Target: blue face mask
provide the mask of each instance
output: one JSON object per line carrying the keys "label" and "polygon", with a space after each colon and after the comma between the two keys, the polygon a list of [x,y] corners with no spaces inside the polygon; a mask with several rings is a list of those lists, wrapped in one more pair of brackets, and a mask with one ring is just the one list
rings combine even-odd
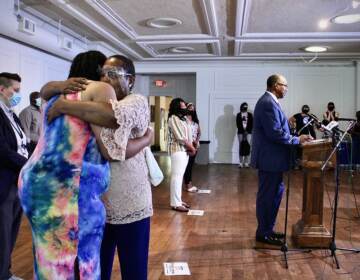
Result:
{"label": "blue face mask", "polygon": [[36,98],[35,101],[36,106],[41,107],[41,98]]}
{"label": "blue face mask", "polygon": [[14,107],[20,103],[21,99],[21,94],[19,92],[15,92],[11,98],[10,96],[9,103],[10,107]]}

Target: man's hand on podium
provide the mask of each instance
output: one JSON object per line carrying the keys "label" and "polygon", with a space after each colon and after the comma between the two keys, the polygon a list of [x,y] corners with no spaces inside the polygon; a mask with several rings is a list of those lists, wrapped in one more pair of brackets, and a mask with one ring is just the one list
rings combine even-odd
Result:
{"label": "man's hand on podium", "polygon": [[300,135],[299,138],[300,144],[302,144],[306,142],[308,142],[314,139],[313,138],[311,135]]}

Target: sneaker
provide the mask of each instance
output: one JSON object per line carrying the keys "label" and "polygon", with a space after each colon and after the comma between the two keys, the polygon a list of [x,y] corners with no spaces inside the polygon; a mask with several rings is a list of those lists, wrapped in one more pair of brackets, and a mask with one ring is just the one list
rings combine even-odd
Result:
{"label": "sneaker", "polygon": [[193,193],[198,192],[198,188],[196,186],[192,186],[192,187],[187,189],[187,191]]}
{"label": "sneaker", "polygon": [[245,165],[245,168],[249,168],[250,167],[248,163],[245,163],[244,167]]}
{"label": "sneaker", "polygon": [[239,168],[243,168],[244,167],[242,163],[241,162],[238,166]]}

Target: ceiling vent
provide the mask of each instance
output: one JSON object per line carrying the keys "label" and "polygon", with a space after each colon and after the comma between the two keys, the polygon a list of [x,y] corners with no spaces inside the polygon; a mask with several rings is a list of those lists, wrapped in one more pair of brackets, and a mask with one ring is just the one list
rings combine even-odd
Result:
{"label": "ceiling vent", "polygon": [[21,19],[19,21],[19,30],[22,32],[32,35],[34,35],[36,31],[36,26],[35,22],[27,18],[23,17],[21,17]]}
{"label": "ceiling vent", "polygon": [[61,48],[69,51],[73,49],[73,40],[67,37],[63,36],[61,39]]}

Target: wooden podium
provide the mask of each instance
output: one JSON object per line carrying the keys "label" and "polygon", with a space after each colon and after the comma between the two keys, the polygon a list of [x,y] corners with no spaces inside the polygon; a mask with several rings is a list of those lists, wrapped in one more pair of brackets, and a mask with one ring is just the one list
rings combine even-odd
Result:
{"label": "wooden podium", "polygon": [[[300,247],[329,247],[332,236],[323,224],[323,202],[324,186],[323,173],[321,170],[324,160],[329,156],[332,149],[332,143],[331,139],[319,139],[302,145],[302,164],[304,176],[303,185],[303,193],[302,218],[292,227],[292,236],[296,244]],[[326,169],[334,168],[336,164],[336,152],[327,165]]]}

